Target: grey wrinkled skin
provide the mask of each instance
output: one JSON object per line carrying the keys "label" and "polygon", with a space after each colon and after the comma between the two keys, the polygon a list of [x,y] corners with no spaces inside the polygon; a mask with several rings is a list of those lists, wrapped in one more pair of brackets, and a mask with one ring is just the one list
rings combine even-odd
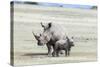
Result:
{"label": "grey wrinkled skin", "polygon": [[[50,22],[50,23],[48,23],[44,25],[41,23],[41,26],[43,27],[44,30],[44,32],[42,33],[42,36],[40,36],[39,40],[40,40],[40,46],[41,44],[48,44],[49,47],[48,48],[49,51],[48,51],[48,55],[53,55],[51,53],[53,53],[51,52],[51,48],[53,48],[53,52],[55,48],[55,43],[56,43],[56,41],[60,40],[60,39],[66,39],[66,33],[65,33],[65,30],[63,29],[63,27],[61,27],[61,25],[54,24]],[[47,36],[47,39],[46,39],[46,36]],[[48,41],[48,43],[45,42]],[[47,40],[45,41],[45,40]]]}
{"label": "grey wrinkled skin", "polygon": [[58,40],[55,44],[55,48],[53,53],[51,54],[55,57],[56,55],[58,57],[59,56],[59,52],[62,50],[65,50],[65,56],[69,56],[70,55],[71,47],[74,46],[74,42],[70,41],[70,39],[68,37],[64,40]]}

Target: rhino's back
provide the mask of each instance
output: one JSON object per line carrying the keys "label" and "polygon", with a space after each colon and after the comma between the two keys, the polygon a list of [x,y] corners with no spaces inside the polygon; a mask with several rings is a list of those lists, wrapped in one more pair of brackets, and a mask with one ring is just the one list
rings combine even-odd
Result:
{"label": "rhino's back", "polygon": [[66,35],[67,35],[65,31],[66,31],[64,27],[58,24],[58,25],[55,24],[51,27],[50,32],[54,34],[52,34],[52,39],[54,40],[58,39],[56,40],[62,39],[66,39]]}

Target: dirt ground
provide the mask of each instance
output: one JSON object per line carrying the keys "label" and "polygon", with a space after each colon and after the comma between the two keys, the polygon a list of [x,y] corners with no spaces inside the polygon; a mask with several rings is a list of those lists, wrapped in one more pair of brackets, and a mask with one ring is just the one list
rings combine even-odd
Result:
{"label": "dirt ground", "polygon": [[[23,4],[15,4],[14,7],[14,65],[29,65],[46,64],[50,64],[67,63],[85,62],[92,61],[96,61],[97,59],[97,10],[81,9],[77,9],[67,8],[47,7]],[[36,41],[32,34],[32,30],[33,31],[37,33],[38,33],[42,32],[42,28],[40,24],[40,22],[46,23],[47,22],[51,22],[63,25],[66,29],[67,30],[66,33],[68,33],[68,36],[74,36],[75,47],[73,47],[71,51],[71,55],[67,57],[64,56],[64,54],[59,57],[48,57],[47,54],[47,50],[46,46],[38,46]]]}

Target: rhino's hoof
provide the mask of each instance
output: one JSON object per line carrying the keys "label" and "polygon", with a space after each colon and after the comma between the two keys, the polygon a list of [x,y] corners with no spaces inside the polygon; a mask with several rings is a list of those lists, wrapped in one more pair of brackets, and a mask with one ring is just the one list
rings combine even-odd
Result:
{"label": "rhino's hoof", "polygon": [[59,57],[59,55],[56,56]]}
{"label": "rhino's hoof", "polygon": [[51,54],[48,54],[48,57],[51,57]]}
{"label": "rhino's hoof", "polygon": [[54,51],[52,54],[52,57],[55,57]]}

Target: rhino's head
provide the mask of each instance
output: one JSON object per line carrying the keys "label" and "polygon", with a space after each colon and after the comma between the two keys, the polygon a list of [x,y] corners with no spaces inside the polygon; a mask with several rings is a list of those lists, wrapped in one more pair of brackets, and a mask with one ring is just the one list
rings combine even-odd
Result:
{"label": "rhino's head", "polygon": [[47,44],[50,39],[49,36],[48,36],[44,33],[40,34],[40,36],[37,35],[33,33],[34,36],[37,41],[37,44],[40,46]]}
{"label": "rhino's head", "polygon": [[74,44],[74,40],[72,36],[70,39],[67,37],[66,37],[71,47],[72,46],[76,46]]}
{"label": "rhino's head", "polygon": [[50,21],[48,24],[43,24],[41,21],[41,25],[44,29],[44,31],[50,28],[51,28],[52,24]]}
{"label": "rhino's head", "polygon": [[50,35],[46,34],[48,33],[43,32],[40,36],[39,38],[38,45],[43,45],[47,44],[50,40]]}

